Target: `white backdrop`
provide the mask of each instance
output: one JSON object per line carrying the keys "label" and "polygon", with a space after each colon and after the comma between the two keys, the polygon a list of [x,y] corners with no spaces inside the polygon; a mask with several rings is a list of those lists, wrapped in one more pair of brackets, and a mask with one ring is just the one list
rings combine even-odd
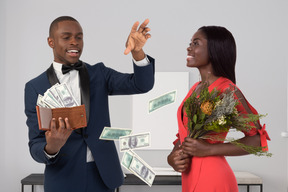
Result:
{"label": "white backdrop", "polygon": [[[136,95],[132,96],[132,122],[133,134],[145,132],[151,132],[151,147],[147,148],[147,150],[158,149],[168,149],[173,150],[172,142],[174,137],[176,140],[176,134],[178,131],[178,127],[177,120],[176,116],[177,110],[182,101],[188,92],[189,84],[189,72],[156,72],[155,77],[155,82],[154,86],[152,90],[146,94]],[[149,101],[176,90],[175,102],[169,104],[149,113]]]}
{"label": "white backdrop", "polygon": [[[266,126],[272,140],[269,144],[269,149],[274,154],[272,158],[261,158],[252,156],[232,157],[227,158],[233,170],[243,171],[247,170],[264,178],[264,192],[287,192],[287,140],[280,137],[280,132],[287,130],[287,68],[288,60],[287,56],[288,30],[287,24],[288,12],[288,0],[241,0],[205,0],[201,1],[185,0],[174,1],[148,0],[144,1],[130,0],[113,0],[109,1],[91,0],[76,1],[72,0],[52,0],[48,1],[30,0],[0,0],[0,88],[1,92],[0,97],[1,110],[0,119],[1,123],[0,146],[0,192],[20,191],[20,180],[31,173],[43,172],[44,165],[39,164],[32,159],[28,150],[28,130],[25,123],[26,119],[24,112],[24,83],[47,69],[53,59],[51,50],[47,44],[48,28],[53,19],[61,15],[71,15],[78,19],[83,28],[85,45],[82,60],[93,64],[101,60],[108,66],[120,71],[127,72],[132,72],[131,56],[123,56],[124,46],[131,27],[136,20],[142,21],[146,18],[150,18],[151,36],[144,50],[156,59],[156,72],[189,72],[190,86],[198,80],[198,70],[186,68],[186,49],[194,32],[203,25],[219,25],[224,26],[230,30],[236,39],[238,54],[236,71],[237,83],[251,104],[261,113],[268,113],[267,117],[262,121]],[[111,113],[112,125],[116,127],[132,127],[132,98],[123,96],[111,98]],[[162,150],[156,153],[147,151],[143,158],[151,164],[156,163],[155,159],[159,160],[159,166],[167,166],[166,155],[170,152]],[[137,192],[146,191],[161,191],[161,189],[147,188],[137,188]],[[124,191],[136,191],[133,187]],[[166,187],[162,190],[170,192]],[[253,188],[252,192],[259,190]],[[172,137],[171,142],[176,138]]]}

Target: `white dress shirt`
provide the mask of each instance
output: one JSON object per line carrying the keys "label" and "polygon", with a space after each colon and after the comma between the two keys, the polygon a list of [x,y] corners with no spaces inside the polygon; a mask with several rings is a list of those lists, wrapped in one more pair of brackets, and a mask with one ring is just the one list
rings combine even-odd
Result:
{"label": "white dress shirt", "polygon": [[[65,74],[62,73],[62,66],[63,64],[58,63],[54,61],[53,63],[53,67],[57,77],[60,83],[66,83],[69,88],[74,96],[76,100],[80,105],[81,103],[80,83],[79,78],[79,71],[75,70],[71,70],[71,71]],[[145,66],[149,64],[150,62],[146,56],[143,60],[139,61],[135,61],[134,57],[133,59],[134,63],[138,66]],[[95,160],[94,159],[91,152],[87,144],[87,150],[86,161],[88,162],[92,162]],[[59,152],[59,151],[54,155],[50,155],[45,152],[45,149],[44,152],[48,158],[52,158],[56,157]]]}

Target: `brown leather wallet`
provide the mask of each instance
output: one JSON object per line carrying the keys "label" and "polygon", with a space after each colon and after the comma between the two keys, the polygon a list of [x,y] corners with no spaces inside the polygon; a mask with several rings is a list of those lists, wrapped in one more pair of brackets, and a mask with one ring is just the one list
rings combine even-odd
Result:
{"label": "brown leather wallet", "polygon": [[58,120],[61,116],[64,120],[67,116],[71,128],[74,129],[82,128],[87,126],[87,121],[86,116],[85,105],[81,105],[81,106],[62,108],[56,108],[50,109],[52,108],[46,108],[38,106],[36,106],[39,128],[41,130],[49,130],[51,119],[54,118],[56,119],[56,126],[59,127],[59,122]]}

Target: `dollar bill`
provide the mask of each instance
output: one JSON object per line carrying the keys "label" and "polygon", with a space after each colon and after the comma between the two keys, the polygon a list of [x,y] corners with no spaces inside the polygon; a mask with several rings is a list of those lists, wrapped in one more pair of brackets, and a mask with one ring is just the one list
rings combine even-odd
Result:
{"label": "dollar bill", "polygon": [[149,113],[150,113],[162,107],[175,102],[176,98],[176,95],[177,91],[175,90],[173,91],[172,91],[156,98],[149,101]]}
{"label": "dollar bill", "polygon": [[104,128],[99,138],[99,139],[106,140],[118,140],[119,138],[119,137],[123,136],[130,135],[132,131],[132,129],[124,128],[116,128],[108,127],[104,127]]}
{"label": "dollar bill", "polygon": [[119,144],[120,150],[121,152],[132,149],[136,149],[145,147],[149,147],[151,142],[150,132],[146,132],[146,133],[135,134],[133,135],[123,136],[119,137]]}
{"label": "dollar bill", "polygon": [[133,154],[132,151],[125,151],[125,153],[124,153],[121,161],[121,165],[124,166],[128,171],[133,158]]}
{"label": "dollar bill", "polygon": [[42,99],[43,102],[51,108],[57,108],[61,107],[61,106],[49,91],[46,91],[44,94],[44,95]]}
{"label": "dollar bill", "polygon": [[59,96],[62,102],[65,107],[70,107],[79,106],[79,105],[71,92],[68,87],[66,83],[62,83],[64,84],[61,84],[57,86],[55,86],[55,89]]}
{"label": "dollar bill", "polygon": [[146,183],[151,187],[155,178],[156,175],[152,168],[142,159],[134,152],[130,150],[124,153],[121,163],[124,167],[130,171],[139,178]]}
{"label": "dollar bill", "polygon": [[55,99],[61,107],[65,107],[60,97],[55,88],[57,86],[59,86],[58,82],[57,84],[53,86],[49,89],[48,88],[47,92],[51,92],[50,93]]}
{"label": "dollar bill", "polygon": [[39,93],[37,100],[37,104],[38,106],[48,108],[48,107],[43,101],[43,96],[40,94]]}

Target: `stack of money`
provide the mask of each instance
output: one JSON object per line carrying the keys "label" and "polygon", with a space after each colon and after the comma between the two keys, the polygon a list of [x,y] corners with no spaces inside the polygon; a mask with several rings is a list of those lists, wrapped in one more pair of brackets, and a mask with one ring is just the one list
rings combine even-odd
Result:
{"label": "stack of money", "polygon": [[155,178],[156,174],[155,173],[149,165],[134,152],[131,150],[127,150],[129,151],[125,151],[125,152],[122,159],[121,164],[123,166],[139,178],[146,183],[151,187]]}
{"label": "stack of money", "polygon": [[135,134],[131,135],[132,129],[118,128],[104,127],[99,139],[106,140],[119,140],[120,151],[125,153],[124,154],[121,163],[122,166],[145,182],[146,183],[151,187],[155,178],[156,174],[155,173],[150,166],[133,151],[134,149],[138,149],[146,147],[149,147],[151,142],[150,132]]}
{"label": "stack of money", "polygon": [[54,85],[43,94],[45,95],[38,95],[37,104],[38,106],[43,107],[49,108],[53,108],[70,107],[79,106],[78,102],[77,102],[72,93],[68,87],[66,83],[60,84],[58,84],[58,83]]}

